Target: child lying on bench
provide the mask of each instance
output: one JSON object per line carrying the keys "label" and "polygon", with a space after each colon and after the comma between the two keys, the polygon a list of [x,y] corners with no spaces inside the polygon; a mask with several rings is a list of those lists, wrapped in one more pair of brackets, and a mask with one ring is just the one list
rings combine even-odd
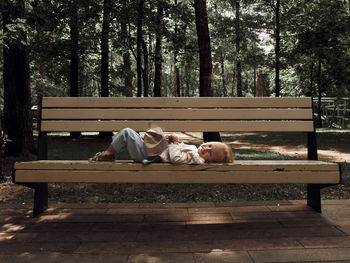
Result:
{"label": "child lying on bench", "polygon": [[212,142],[204,143],[197,148],[195,145],[188,145],[183,143],[179,143],[177,135],[163,135],[161,128],[155,128],[146,132],[144,139],[135,131],[130,128],[125,128],[112,137],[112,142],[106,150],[98,153],[89,159],[90,162],[99,161],[114,161],[115,155],[124,151],[127,151],[132,159],[136,162],[141,162],[145,164],[153,162],[164,162],[178,164],[202,164],[206,162],[209,163],[231,163],[234,161],[234,157],[231,147],[224,143],[220,142]]}

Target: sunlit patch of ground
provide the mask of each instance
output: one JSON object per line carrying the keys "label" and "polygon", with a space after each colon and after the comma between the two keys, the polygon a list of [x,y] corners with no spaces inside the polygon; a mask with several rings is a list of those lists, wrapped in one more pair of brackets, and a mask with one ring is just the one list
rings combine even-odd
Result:
{"label": "sunlit patch of ground", "polygon": [[[307,148],[299,146],[274,146],[266,144],[260,144],[244,142],[236,141],[232,141],[234,142],[229,142],[233,149],[252,149],[265,152],[274,152],[294,157],[298,157],[306,159],[307,157]],[[319,148],[318,153],[319,160],[329,161],[336,162],[350,162],[350,153],[333,150],[320,150]]]}

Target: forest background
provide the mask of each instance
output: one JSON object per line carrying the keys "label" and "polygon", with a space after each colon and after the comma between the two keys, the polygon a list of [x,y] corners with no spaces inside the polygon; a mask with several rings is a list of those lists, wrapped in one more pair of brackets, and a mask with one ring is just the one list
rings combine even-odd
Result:
{"label": "forest background", "polygon": [[[150,1],[144,0],[71,0],[67,1],[39,0],[4,0],[1,5],[2,28],[0,42],[3,48],[0,64],[1,71],[0,78],[0,106],[5,134],[10,138],[6,154],[17,155],[35,151],[31,133],[32,123],[31,107],[37,105],[40,96],[237,96],[279,96],[348,97],[350,76],[350,41],[349,36],[350,0],[263,0],[259,1],[245,0],[193,0]],[[203,71],[210,77],[205,86],[201,83]],[[210,59],[203,63],[200,53],[209,54]],[[206,28],[210,34],[205,38]]]}

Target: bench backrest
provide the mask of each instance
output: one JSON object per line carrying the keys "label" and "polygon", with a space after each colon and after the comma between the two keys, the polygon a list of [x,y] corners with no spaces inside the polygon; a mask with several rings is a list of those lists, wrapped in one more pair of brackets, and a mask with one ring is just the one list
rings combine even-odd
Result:
{"label": "bench backrest", "polygon": [[114,97],[110,98],[82,97],[77,98],[69,97],[44,97],[42,102],[41,117],[41,132],[59,131],[72,132],[93,132],[116,131],[128,127],[138,131],[145,131],[152,127],[160,126],[164,131],[179,132],[183,131],[194,132],[301,132],[314,132],[312,104],[311,98],[227,98],[200,97],[144,98]]}

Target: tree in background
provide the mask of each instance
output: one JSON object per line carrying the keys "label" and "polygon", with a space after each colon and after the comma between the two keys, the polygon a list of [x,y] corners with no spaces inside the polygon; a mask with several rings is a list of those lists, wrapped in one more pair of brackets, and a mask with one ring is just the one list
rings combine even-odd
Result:
{"label": "tree in background", "polygon": [[[284,40],[286,62],[289,66],[287,69],[295,68],[300,85],[301,93],[318,98],[318,123],[321,128],[322,124],[321,101],[323,96],[344,96],[348,95],[348,84],[350,81],[349,63],[350,55],[348,47],[350,43],[347,21],[348,13],[345,9],[344,3],[337,1],[318,0],[305,3],[301,0],[296,2],[291,1],[290,8],[286,11],[285,15],[288,19],[288,24],[284,26],[288,28],[289,34],[281,33]],[[322,9],[322,15],[319,14]]]}
{"label": "tree in background", "polygon": [[[200,84],[199,89],[201,97],[209,97],[213,95],[213,92],[211,87],[212,67],[210,38],[209,33],[207,13],[206,0],[194,0],[195,13],[196,17],[196,23],[198,43],[199,50],[200,70]],[[215,132],[216,133],[209,133],[205,132],[203,135],[203,139],[205,142],[212,141],[221,141],[220,134]]]}
{"label": "tree in background", "polygon": [[109,40],[110,18],[110,13],[111,9],[110,4],[110,0],[104,0],[103,5],[103,19],[102,24],[101,45],[101,97],[108,97],[109,95]]}
{"label": "tree in background", "polygon": [[154,85],[153,94],[154,92],[154,97],[161,97],[162,95],[161,89],[162,83],[162,47],[163,29],[164,9],[163,7],[164,3],[162,0],[158,0],[157,3],[157,7],[156,28],[156,37],[155,58],[155,70]]}
{"label": "tree in background", "polygon": [[199,82],[199,86],[200,96],[205,97],[209,97],[213,95],[212,89],[211,87],[212,69],[211,46],[209,33],[207,13],[206,4],[206,0],[195,0],[194,3],[196,18],[196,23],[199,53],[200,69]]}
{"label": "tree in background", "polygon": [[[280,1],[280,62],[276,71],[276,13],[272,7],[276,7],[276,0],[255,1],[251,0],[239,0],[239,19],[236,19],[236,0],[207,0],[207,10],[212,59],[211,86],[213,96],[238,96],[237,62],[240,62],[242,96],[255,96],[259,82],[263,96],[276,95],[276,72],[279,71],[280,81],[280,96],[301,96],[309,94],[316,96],[348,96],[349,70],[349,36],[347,23],[349,14],[348,1],[333,1],[317,0],[313,1],[287,0]],[[161,77],[160,90],[163,97],[177,94],[188,96],[198,96],[201,92],[199,88],[199,49],[195,24],[195,12],[187,0],[167,1],[163,11],[161,70],[155,68],[159,62],[157,46],[157,23],[158,1],[144,1],[142,25],[142,34],[144,41],[140,43],[141,81],[153,88]],[[46,96],[69,96],[70,90],[71,32],[70,27],[71,15],[75,9],[71,1],[56,1],[30,0],[26,6],[28,19],[22,22],[16,21],[14,25],[19,26],[24,24],[30,28],[27,33],[30,68],[30,80],[32,91],[32,105],[36,104],[40,93]],[[109,96],[132,96],[137,94],[137,41],[138,5],[141,0],[116,0],[111,3],[109,27]],[[78,47],[78,95],[83,96],[100,96],[101,88],[101,36],[103,29],[103,0],[76,0],[79,6]],[[147,95],[154,96],[154,92],[141,90],[141,96]],[[235,50],[237,36],[240,41],[239,51]],[[0,102],[3,108],[2,91],[0,91]],[[236,21],[240,21],[239,30],[236,29]],[[0,60],[0,69],[4,67]],[[72,70],[72,77],[77,75]],[[144,70],[148,64],[148,71]],[[176,80],[179,85],[174,85]]]}
{"label": "tree in background", "polygon": [[70,23],[70,58],[70,93],[69,93],[71,97],[78,97],[79,95],[79,88],[78,84],[79,74],[79,45],[78,12],[78,0],[73,0],[71,4]]}
{"label": "tree in background", "polygon": [[275,30],[274,28],[275,34],[275,97],[279,97],[280,95],[280,4],[280,0],[275,0],[277,1],[272,1],[271,6],[275,14]]}
{"label": "tree in background", "polygon": [[[69,26],[70,26],[70,79],[70,83],[69,81],[70,86],[69,93],[70,97],[79,97],[79,39],[78,16],[78,10],[79,12],[78,0],[73,0],[71,4],[70,22]],[[71,132],[69,136],[75,137],[79,137],[81,134],[81,132]]]}
{"label": "tree in background", "polygon": [[234,4],[235,6],[235,34],[236,32],[235,43],[237,56],[236,61],[236,66],[237,74],[236,72],[237,80],[237,94],[238,98],[243,96],[242,91],[242,81],[241,62],[241,35],[242,35],[241,31],[240,12],[240,0],[235,0]]}
{"label": "tree in background", "polygon": [[25,9],[24,0],[11,1],[7,0],[3,2],[3,33],[4,31],[3,55],[4,105],[4,130],[10,140],[5,147],[5,155],[12,155],[16,156],[34,153],[34,147],[32,127],[31,104],[31,93],[29,83],[29,66],[27,44],[27,37],[25,19]]}
{"label": "tree in background", "polygon": [[[130,51],[133,52],[133,50],[131,46],[130,25],[129,10],[130,12],[129,4],[129,0],[124,0],[121,6],[121,10],[120,21],[119,20],[121,30],[118,38],[122,44],[123,64],[123,69],[121,73],[124,79],[124,85],[122,94],[127,97],[132,97],[133,93],[133,73],[131,68],[132,62],[130,54]],[[129,25],[129,30],[127,29]]]}
{"label": "tree in background", "polygon": [[137,68],[137,97],[141,97],[142,93],[142,48],[143,38],[142,27],[144,11],[144,0],[138,0],[138,7],[137,26],[137,52],[136,56]]}

